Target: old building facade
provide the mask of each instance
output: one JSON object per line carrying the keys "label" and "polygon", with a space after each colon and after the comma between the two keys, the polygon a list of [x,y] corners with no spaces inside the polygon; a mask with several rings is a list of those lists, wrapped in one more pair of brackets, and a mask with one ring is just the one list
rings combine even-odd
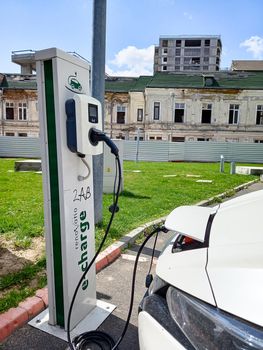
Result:
{"label": "old building facade", "polygon": [[[263,72],[236,73],[232,72],[219,72],[212,75],[178,73],[174,74],[168,73],[158,73],[151,77],[141,77],[125,83],[121,79],[106,83],[105,131],[113,137],[135,140],[139,134],[140,139],[147,140],[166,140],[175,142],[192,141],[253,142],[263,142]],[[109,93],[114,93],[114,100],[109,108]]]}
{"label": "old building facade", "polygon": [[39,124],[38,109],[36,85],[36,81],[35,76],[30,75],[10,74],[0,74],[0,136],[39,137]]}
{"label": "old building facade", "polygon": [[[142,76],[138,78],[116,78],[108,77],[106,81],[105,102],[105,130],[110,137],[136,141],[138,136],[141,140],[161,140],[174,142],[195,141],[250,142],[258,142],[263,143],[263,72],[220,72],[205,75],[201,73],[173,73],[163,72],[157,73],[152,76]],[[35,75],[0,75],[0,135],[4,136],[39,137],[39,122],[36,83]]]}

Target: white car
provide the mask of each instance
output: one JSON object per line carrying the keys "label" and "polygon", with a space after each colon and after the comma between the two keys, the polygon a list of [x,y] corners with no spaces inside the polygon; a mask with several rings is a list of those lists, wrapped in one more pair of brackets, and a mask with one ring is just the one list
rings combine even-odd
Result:
{"label": "white car", "polygon": [[156,270],[156,275],[141,303],[138,317],[140,350],[149,350],[204,349],[208,350],[221,349],[232,350],[263,349],[263,189],[228,201],[215,207],[184,206],[176,208],[167,218],[165,224],[166,228],[176,232],[175,236],[166,246],[158,260]]}

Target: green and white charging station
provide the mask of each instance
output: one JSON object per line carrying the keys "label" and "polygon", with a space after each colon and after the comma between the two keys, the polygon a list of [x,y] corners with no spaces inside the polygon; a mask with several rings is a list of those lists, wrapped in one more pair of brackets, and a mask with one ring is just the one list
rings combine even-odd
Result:
{"label": "green and white charging station", "polygon": [[[55,48],[52,48],[36,52],[36,58],[41,147],[42,151],[42,166],[44,197],[45,229],[49,308],[29,323],[34,326],[61,338],[66,339],[67,316],[74,291],[82,275],[95,253],[94,214],[93,180],[92,155],[103,153],[102,142],[95,146],[89,144],[88,135],[88,126],[94,126],[101,130],[101,108],[99,102],[90,96],[90,63]],[[95,329],[103,322],[114,309],[114,305],[100,301],[96,299],[96,273],[94,264],[87,274],[79,290],[75,301],[71,319],[72,335]],[[69,120],[66,105],[67,100],[73,102],[76,110],[76,129],[73,133],[76,137],[75,144],[76,150],[69,149],[67,133],[72,133],[72,124],[66,125]]]}

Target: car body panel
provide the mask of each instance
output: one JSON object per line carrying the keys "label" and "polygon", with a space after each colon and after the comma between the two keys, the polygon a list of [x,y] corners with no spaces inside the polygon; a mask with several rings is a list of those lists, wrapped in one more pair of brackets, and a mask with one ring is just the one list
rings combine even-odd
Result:
{"label": "car body panel", "polygon": [[263,191],[258,191],[226,202],[218,211],[215,217],[211,228],[208,255],[208,263],[207,270],[210,278],[217,305],[221,309],[254,323],[263,326],[263,225],[261,216],[263,208]]}
{"label": "car body panel", "polygon": [[156,272],[159,277],[168,283],[184,291],[213,305],[215,305],[215,303],[206,270],[207,258],[207,248],[202,248],[198,249],[173,253],[170,244],[163,252],[158,259],[158,263],[156,268]]}
{"label": "car body panel", "polygon": [[182,206],[173,210],[167,217],[165,223],[165,227],[169,230],[182,234],[199,241],[204,243],[205,237],[206,228],[210,215],[217,211],[215,208],[196,206]]}
{"label": "car body panel", "polygon": [[138,323],[139,335],[139,340],[140,350],[158,350],[162,349],[169,350],[184,350],[185,348],[150,315],[147,312],[143,311],[139,313]]}

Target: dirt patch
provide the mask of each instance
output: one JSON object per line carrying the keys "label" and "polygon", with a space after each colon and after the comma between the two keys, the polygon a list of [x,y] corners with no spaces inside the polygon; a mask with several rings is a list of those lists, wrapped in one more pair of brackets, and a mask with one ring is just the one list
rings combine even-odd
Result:
{"label": "dirt patch", "polygon": [[45,249],[45,242],[43,237],[36,237],[32,239],[32,243],[30,248],[24,249],[20,249],[16,248],[12,242],[5,240],[1,236],[0,241],[0,277],[8,274],[16,272],[22,269],[24,266],[37,261],[44,255]]}

